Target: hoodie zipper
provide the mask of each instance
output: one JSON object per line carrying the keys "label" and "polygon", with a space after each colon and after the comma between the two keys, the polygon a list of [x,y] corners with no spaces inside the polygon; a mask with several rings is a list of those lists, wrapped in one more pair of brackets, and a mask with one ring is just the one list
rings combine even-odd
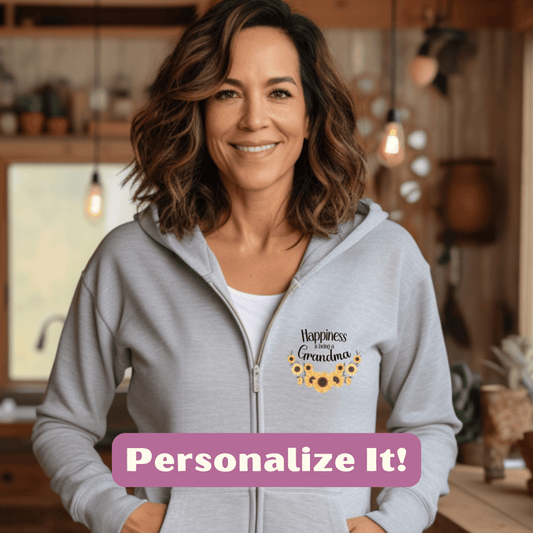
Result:
{"label": "hoodie zipper", "polygon": [[262,342],[256,362],[254,366],[254,392],[258,393],[260,389],[259,386],[259,367],[262,357],[266,340],[270,331],[272,325],[277,315],[283,304],[291,292],[299,286],[299,282],[295,282],[286,292],[274,314],[270,321],[264,336]]}
{"label": "hoodie zipper", "polygon": [[[266,341],[272,325],[283,304],[291,292],[300,286],[298,282],[294,282],[285,293],[273,316],[270,321],[262,341],[259,353],[253,367],[252,374],[253,392],[257,394],[260,390],[259,381],[259,367],[262,357]],[[253,359],[253,353],[251,349],[251,343],[243,323],[231,300],[226,297],[216,286],[214,282],[210,281],[209,283],[218,294],[223,298],[226,303],[232,310],[237,320],[240,324],[245,334],[248,349],[252,355],[252,361]],[[255,532],[257,532],[258,527],[259,505],[259,491],[256,489],[256,513]],[[256,395],[256,422],[257,420],[256,432],[259,433],[259,400]]]}
{"label": "hoodie zipper", "polygon": [[[262,341],[259,352],[252,371],[253,385],[253,392],[258,393],[260,389],[259,384],[259,367],[262,357],[266,341],[272,325],[284,302],[292,291],[299,287],[299,282],[294,282],[285,293],[273,316],[270,321]],[[248,349],[252,355],[252,361],[253,359],[253,354],[251,348],[251,343],[243,323],[231,300],[226,297],[216,286],[214,282],[210,281],[209,283],[224,300],[234,313],[236,318],[245,334]]]}

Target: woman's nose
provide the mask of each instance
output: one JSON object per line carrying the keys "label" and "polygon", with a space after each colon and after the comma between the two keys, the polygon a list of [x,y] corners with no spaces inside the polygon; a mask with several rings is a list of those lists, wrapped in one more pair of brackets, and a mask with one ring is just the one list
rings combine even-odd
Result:
{"label": "woman's nose", "polygon": [[268,123],[268,110],[267,103],[260,98],[253,97],[247,99],[242,109],[242,116],[240,122],[240,126],[245,129],[254,130],[254,131],[265,127]]}

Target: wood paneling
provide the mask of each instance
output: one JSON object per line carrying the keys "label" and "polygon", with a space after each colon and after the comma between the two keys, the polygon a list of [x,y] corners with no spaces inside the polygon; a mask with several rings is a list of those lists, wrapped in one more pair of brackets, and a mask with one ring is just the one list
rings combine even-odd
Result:
{"label": "wood paneling", "polygon": [[[495,162],[495,178],[507,193],[499,200],[504,203],[505,219],[494,244],[461,246],[462,267],[460,283],[456,295],[472,340],[472,347],[466,350],[446,335],[446,341],[450,362],[465,360],[472,370],[489,379],[496,377],[481,362],[491,356],[490,345],[500,343],[503,329],[499,305],[502,301],[513,313],[515,333],[517,332],[518,300],[522,102],[522,35],[503,29],[473,31],[469,37],[477,49],[475,55],[461,62],[459,72],[449,77],[449,97],[444,97],[433,88],[420,89],[411,82],[406,73],[407,67],[423,38],[421,30],[402,30],[398,32],[397,100],[413,109],[412,122],[429,133],[429,153],[437,160],[468,158],[492,158]],[[386,98],[389,90],[389,31],[379,30],[325,29],[325,35],[342,74],[348,81],[362,73],[371,73],[379,78]],[[409,205],[400,198],[397,205],[406,212],[406,218],[399,222],[413,234],[431,268],[438,302],[441,311],[445,302],[450,272],[450,264],[442,266],[436,262],[444,247],[435,238],[443,227],[434,207],[440,202],[439,188],[443,175],[437,168],[429,177],[420,180],[423,192],[422,201]],[[404,179],[412,179],[413,175],[403,166],[392,171],[396,188]],[[375,156],[370,155],[369,168],[373,174],[377,167]],[[371,179],[367,195],[376,200]]]}
{"label": "wood paneling", "polygon": [[512,29],[519,31],[523,31],[533,27],[533,0],[515,0],[513,5],[512,22]]}

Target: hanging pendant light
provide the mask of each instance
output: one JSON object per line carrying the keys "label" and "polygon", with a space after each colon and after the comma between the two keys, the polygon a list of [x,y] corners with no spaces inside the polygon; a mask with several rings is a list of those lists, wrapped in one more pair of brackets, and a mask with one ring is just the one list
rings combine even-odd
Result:
{"label": "hanging pendant light", "polygon": [[398,111],[395,107],[396,71],[396,28],[397,4],[396,0],[392,0],[391,41],[391,107],[387,113],[386,124],[383,137],[378,148],[377,155],[379,162],[383,165],[389,168],[393,168],[401,164],[405,158],[405,144],[403,127],[401,123]]}
{"label": "hanging pendant light", "polygon": [[100,33],[99,6],[100,0],[95,0],[95,19],[94,28],[95,32],[94,41],[94,65],[93,69],[94,77],[93,88],[90,100],[90,106],[95,114],[95,130],[93,138],[94,144],[94,169],[91,181],[88,188],[85,203],[85,215],[90,220],[96,221],[101,218],[102,212],[102,188],[98,168],[100,161],[100,114],[101,110],[106,104],[106,93],[100,89]]}

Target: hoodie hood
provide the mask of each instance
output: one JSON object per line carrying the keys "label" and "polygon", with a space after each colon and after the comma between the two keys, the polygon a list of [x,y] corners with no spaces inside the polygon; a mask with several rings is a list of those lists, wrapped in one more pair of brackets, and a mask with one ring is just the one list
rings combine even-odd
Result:
{"label": "hoodie hood", "polygon": [[[369,198],[359,199],[356,214],[353,219],[340,225],[338,233],[325,237],[313,236],[310,241],[293,281],[296,284],[301,284],[338,256],[353,246],[385,220],[389,216],[379,205]],[[185,236],[181,241],[172,233],[162,234],[160,230],[160,222],[156,204],[151,204],[142,211],[134,215],[134,219],[138,222],[147,235],[178,255],[185,263],[199,274],[208,282],[214,282],[221,290],[226,285],[218,261],[208,245],[198,225],[191,236]]]}

